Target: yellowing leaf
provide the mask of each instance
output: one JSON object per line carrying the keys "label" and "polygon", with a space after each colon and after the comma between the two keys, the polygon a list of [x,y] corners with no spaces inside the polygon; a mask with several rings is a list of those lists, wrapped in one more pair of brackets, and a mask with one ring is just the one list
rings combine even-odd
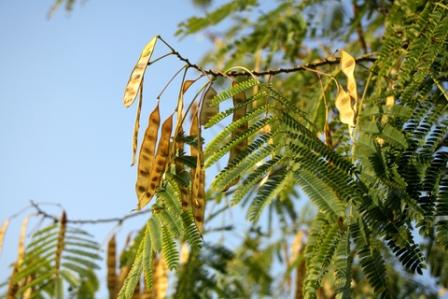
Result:
{"label": "yellowing leaf", "polygon": [[212,101],[212,100],[217,94],[217,93],[214,88],[210,85],[206,92],[205,92],[203,97],[201,101],[200,122],[201,124],[205,124],[215,115],[219,112],[219,106],[217,105],[210,105]]}
{"label": "yellowing leaf", "polygon": [[158,134],[160,123],[160,118],[159,105],[157,105],[150,115],[147,128],[142,143],[139,156],[138,167],[137,179],[136,184],[136,188],[137,198],[140,199],[148,189],[153,160],[154,160],[155,150]]}
{"label": "yellowing leaf", "polygon": [[131,106],[135,100],[135,98],[141,85],[144,74],[152,54],[158,37],[153,37],[148,43],[143,50],[138,61],[133,70],[130,77],[126,87],[123,102],[124,106],[127,107]]}
{"label": "yellowing leaf", "polygon": [[7,219],[2,223],[2,226],[0,228],[0,254],[1,252],[3,247],[4,239],[6,232],[10,223],[10,221],[11,220]]}
{"label": "yellowing leaf", "polygon": [[345,90],[341,87],[335,103],[337,109],[338,109],[341,122],[346,124],[350,126],[354,126],[354,111],[351,105],[351,99],[349,94],[345,92]]}
{"label": "yellowing leaf", "polygon": [[150,174],[149,179],[149,186],[147,186],[146,192],[142,193],[139,199],[138,204],[138,208],[140,209],[147,205],[155,193],[161,182],[167,164],[169,159],[169,153],[170,141],[172,129],[173,114],[168,119],[166,119],[162,126],[161,136],[157,150],[154,163],[152,165]]}

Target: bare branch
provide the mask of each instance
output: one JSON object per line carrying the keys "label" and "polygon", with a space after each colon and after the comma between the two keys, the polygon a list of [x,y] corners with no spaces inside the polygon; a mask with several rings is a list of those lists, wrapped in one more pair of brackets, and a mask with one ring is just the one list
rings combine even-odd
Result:
{"label": "bare branch", "polygon": [[[144,210],[135,212],[126,215],[122,217],[102,218],[98,219],[67,219],[67,223],[76,224],[93,224],[112,223],[117,222],[115,223],[121,224],[125,221],[132,218],[145,214],[149,213],[150,209],[146,209]],[[31,201],[30,203],[32,207],[36,210],[37,214],[43,217],[54,221],[55,222],[59,222],[59,217],[48,213],[41,208],[37,202]]]}
{"label": "bare branch", "polygon": [[[254,70],[249,71],[256,76],[275,75],[298,72],[316,68],[327,65],[334,65],[340,63],[340,57],[329,57],[322,60],[316,62],[299,65],[293,67],[272,69],[258,71]],[[190,62],[189,59],[184,57],[160,36],[157,37],[172,51],[171,54],[176,56],[179,60],[184,62],[188,67],[196,70],[200,72],[205,75],[209,75],[215,77],[233,77],[248,76],[249,73],[242,71],[233,71],[223,72],[215,70],[209,69],[205,69],[196,64]],[[368,53],[355,59],[356,63],[363,62],[374,62],[377,60],[376,53]]]}

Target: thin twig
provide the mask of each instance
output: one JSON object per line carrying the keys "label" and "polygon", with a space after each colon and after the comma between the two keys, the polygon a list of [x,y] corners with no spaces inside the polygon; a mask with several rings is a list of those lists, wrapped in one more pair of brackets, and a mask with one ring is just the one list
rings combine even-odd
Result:
{"label": "thin twig", "polygon": [[[132,218],[149,213],[150,209],[139,211],[126,215],[122,217],[102,218],[98,219],[68,219],[66,223],[77,224],[92,224],[111,223],[115,222],[121,225],[125,221]],[[59,222],[59,217],[54,215],[50,214],[42,209],[39,204],[31,200],[30,203],[32,207],[36,210],[37,214],[45,218],[53,220],[55,222]]]}
{"label": "thin twig", "polygon": [[[274,75],[304,71],[327,65],[334,65],[340,63],[340,57],[329,57],[322,60],[312,63],[303,64],[288,68],[282,68],[263,70],[262,71],[250,70],[250,73],[256,76]],[[172,54],[178,57],[178,59],[186,63],[188,67],[196,70],[200,72],[205,75],[209,75],[215,77],[233,77],[248,76],[249,74],[245,71],[233,71],[223,72],[215,70],[209,69],[205,69],[196,64],[191,63],[189,59],[184,57],[160,36],[157,37],[172,51]],[[368,53],[354,59],[358,63],[363,61],[370,62],[374,62],[377,60],[376,53]]]}

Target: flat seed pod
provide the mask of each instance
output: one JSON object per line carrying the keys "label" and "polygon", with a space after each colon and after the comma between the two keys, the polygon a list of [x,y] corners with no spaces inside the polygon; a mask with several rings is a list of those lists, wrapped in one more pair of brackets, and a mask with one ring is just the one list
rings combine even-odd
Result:
{"label": "flat seed pod", "polygon": [[29,216],[28,216],[23,219],[20,230],[18,248],[18,254],[17,263],[19,267],[22,263],[25,256],[25,242],[27,229],[29,221]]}
{"label": "flat seed pod", "polygon": [[7,219],[2,223],[2,226],[0,228],[0,254],[1,252],[3,247],[4,239],[5,235],[10,223],[10,221],[11,220]]}
{"label": "flat seed pod", "polygon": [[151,171],[149,177],[149,184],[147,187],[146,192],[142,193],[139,198],[138,207],[140,209],[147,205],[155,193],[161,182],[167,163],[168,163],[170,150],[169,151],[173,119],[173,114],[170,117],[166,119],[162,126],[162,131],[161,136],[157,150],[154,163],[152,164]]}
{"label": "flat seed pod", "polygon": [[[245,139],[230,149],[229,163],[233,161],[237,156],[247,148],[247,139]],[[234,109],[232,122],[236,121],[243,117],[246,113],[246,107],[244,105]],[[233,96],[233,102],[234,108],[246,101],[246,96],[244,92],[239,93]],[[234,139],[241,135],[241,133],[248,129],[248,123],[246,122],[238,128],[232,132],[231,138]],[[233,82],[233,86],[237,84],[236,82]]]}
{"label": "flat seed pod", "polygon": [[337,109],[338,109],[341,122],[346,124],[350,126],[354,126],[354,111],[352,108],[350,95],[341,87],[335,103]]}
{"label": "flat seed pod", "polygon": [[356,64],[355,60],[351,55],[346,52],[342,50],[341,53],[341,58],[340,62],[342,71],[345,75],[347,78],[347,89],[350,96],[353,100],[356,104],[356,102],[358,98],[357,93],[356,81],[354,76],[354,72]]}
{"label": "flat seed pod", "polygon": [[117,292],[118,282],[118,278],[116,272],[116,240],[115,235],[113,235],[108,242],[107,249],[107,286],[109,294],[109,298],[112,299],[116,298]]}
{"label": "flat seed pod", "polygon": [[133,132],[132,149],[132,159],[131,166],[135,165],[136,159],[136,155],[138,144],[138,136],[140,125],[140,118],[142,105],[143,99],[143,78],[139,94],[139,100],[136,115],[135,123]]}
{"label": "flat seed pod", "polygon": [[197,164],[194,175],[194,179],[192,184],[192,188],[191,201],[193,209],[193,215],[197,226],[200,232],[204,231],[203,230],[204,217],[205,207],[205,171],[204,171],[202,155],[200,152],[197,158]]}
{"label": "flat seed pod", "polygon": [[196,146],[190,146],[190,150],[191,156],[195,157],[198,155],[199,151],[198,149],[200,145],[200,139],[199,141],[200,135],[200,128],[197,110],[193,112],[192,111],[191,124],[191,125],[189,133],[190,136],[195,138],[197,142]]}
{"label": "flat seed pod", "polygon": [[168,284],[168,267],[164,259],[159,257],[154,259],[154,269],[153,288],[153,294],[152,298],[157,299],[161,299],[165,298],[167,292]]}
{"label": "flat seed pod", "polygon": [[132,72],[126,87],[123,102],[124,106],[127,107],[131,106],[135,100],[137,94],[142,82],[143,76],[147,67],[149,61],[153,52],[157,39],[157,37],[153,37],[147,44],[143,50]]}
{"label": "flat seed pod", "polygon": [[201,101],[200,122],[204,126],[212,117],[218,113],[219,113],[219,106],[217,105],[211,105],[212,100],[217,94],[217,93],[214,88],[210,85],[206,92],[205,92],[203,97]]}
{"label": "flat seed pod", "polygon": [[158,134],[160,123],[160,116],[159,107],[158,103],[154,110],[150,115],[147,128],[142,143],[139,156],[138,167],[137,179],[136,184],[136,188],[137,198],[141,198],[147,190],[150,181],[150,175],[154,158]]}
{"label": "flat seed pod", "polygon": [[57,242],[55,257],[55,273],[59,273],[62,255],[65,245],[65,235],[66,231],[67,217],[65,212],[64,210],[59,221],[60,222],[58,235]]}

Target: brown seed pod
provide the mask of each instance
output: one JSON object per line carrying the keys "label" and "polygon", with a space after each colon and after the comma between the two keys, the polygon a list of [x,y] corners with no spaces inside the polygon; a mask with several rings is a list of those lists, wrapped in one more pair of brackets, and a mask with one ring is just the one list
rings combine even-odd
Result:
{"label": "brown seed pod", "polygon": [[107,249],[107,285],[109,294],[109,298],[112,299],[116,298],[117,295],[118,279],[116,271],[116,240],[115,235],[113,235],[108,242]]}
{"label": "brown seed pod", "polygon": [[150,179],[150,175],[154,158],[156,145],[158,136],[158,132],[160,124],[160,117],[159,106],[158,103],[154,110],[150,115],[147,128],[145,134],[141,147],[139,156],[138,167],[137,179],[136,184],[136,191],[139,201],[142,196],[143,197],[146,192],[149,185]]}
{"label": "brown seed pod", "polygon": [[154,162],[152,165],[151,170],[149,177],[149,184],[145,192],[141,194],[139,198],[138,207],[140,209],[147,205],[155,193],[161,182],[166,166],[168,163],[170,151],[170,141],[172,129],[173,121],[173,115],[172,115],[166,119],[162,126],[162,131],[160,140],[158,145],[157,152]]}
{"label": "brown seed pod", "polygon": [[212,100],[217,94],[217,93],[214,88],[210,85],[209,87],[204,94],[204,95],[201,101],[200,122],[203,125],[207,123],[212,117],[218,113],[219,113],[219,106],[217,105],[211,105]]}

